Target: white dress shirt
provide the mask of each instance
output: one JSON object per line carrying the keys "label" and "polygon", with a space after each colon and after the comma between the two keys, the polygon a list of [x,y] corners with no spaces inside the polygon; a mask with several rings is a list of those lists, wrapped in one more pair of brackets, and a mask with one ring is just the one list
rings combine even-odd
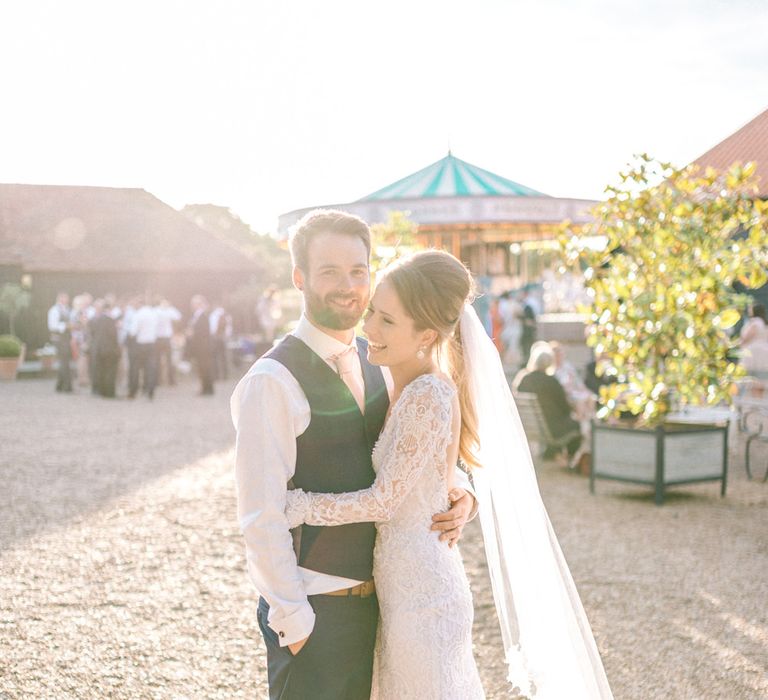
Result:
{"label": "white dress shirt", "polygon": [[[296,439],[308,428],[311,418],[310,406],[298,382],[283,364],[275,360],[262,358],[255,363],[237,385],[231,398],[232,419],[237,432],[235,463],[239,523],[245,539],[248,571],[256,588],[270,606],[268,625],[278,634],[281,647],[297,642],[309,636],[314,626],[315,615],[306,596],[352,587],[361,581],[325,574],[298,566],[285,514],[287,484],[296,471]],[[337,371],[331,358],[351,347],[315,328],[303,314],[293,334]],[[470,490],[466,475],[458,469],[457,485]],[[390,397],[392,392],[391,374],[385,370],[384,375]],[[363,377],[359,356],[355,353],[356,371]]]}
{"label": "white dress shirt", "polygon": [[137,310],[133,315],[131,321],[131,327],[129,334],[135,336],[136,342],[140,344],[148,344],[155,343],[157,338],[158,316],[155,308],[145,305]]}
{"label": "white dress shirt", "polygon": [[171,338],[173,335],[173,323],[181,320],[181,314],[174,306],[156,306],[157,320],[157,338]]}
{"label": "white dress shirt", "polygon": [[67,329],[67,323],[69,316],[69,312],[67,307],[57,304],[48,309],[47,322],[49,332],[63,334]]}
{"label": "white dress shirt", "polygon": [[209,315],[209,328],[211,335],[216,335],[220,318],[225,314],[225,310],[221,307],[215,307]]}

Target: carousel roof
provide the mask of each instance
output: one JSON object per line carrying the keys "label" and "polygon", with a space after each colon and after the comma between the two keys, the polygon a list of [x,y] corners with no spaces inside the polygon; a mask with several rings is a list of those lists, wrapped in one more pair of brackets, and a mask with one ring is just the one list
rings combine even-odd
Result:
{"label": "carousel roof", "polygon": [[547,196],[542,193],[459,159],[449,152],[446,157],[359,200],[364,201],[403,199],[412,199],[436,197],[497,196]]}

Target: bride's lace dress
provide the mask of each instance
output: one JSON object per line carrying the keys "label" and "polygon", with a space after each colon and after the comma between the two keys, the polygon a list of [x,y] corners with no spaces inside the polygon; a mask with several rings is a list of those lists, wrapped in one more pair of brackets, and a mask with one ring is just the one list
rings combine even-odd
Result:
{"label": "bride's lace dress", "polygon": [[373,463],[377,476],[372,488],[345,494],[310,494],[300,490],[288,491],[287,515],[291,527],[304,523],[327,526],[364,521],[376,521],[378,531],[374,553],[374,575],[380,606],[380,624],[375,660],[372,698],[379,700],[474,700],[485,698],[473,656],[471,635],[473,607],[469,586],[458,549],[438,540],[438,533],[430,530],[432,515],[448,508],[447,452],[451,442],[452,408],[455,389],[443,379],[430,373],[417,378],[403,390],[374,448]]}

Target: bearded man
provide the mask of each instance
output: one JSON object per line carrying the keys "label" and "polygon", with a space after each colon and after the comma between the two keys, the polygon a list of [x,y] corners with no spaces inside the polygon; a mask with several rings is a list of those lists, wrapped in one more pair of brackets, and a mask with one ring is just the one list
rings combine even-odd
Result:
{"label": "bearded man", "polygon": [[[290,532],[284,511],[287,489],[293,486],[309,491],[342,493],[371,487],[375,477],[370,456],[388,411],[391,379],[367,360],[366,343],[353,332],[368,305],[370,290],[370,230],[360,218],[335,210],[314,210],[300,220],[290,236],[294,283],[304,297],[304,312],[296,329],[253,365],[235,389],[231,400],[232,418],[237,431],[236,466],[239,523],[245,539],[248,571],[259,593],[258,621],[267,647],[270,698],[286,700],[369,700],[378,613],[372,570],[375,529],[374,522],[328,527],[301,526]],[[474,497],[465,491],[448,512],[436,514],[433,529],[442,530],[441,539],[455,543],[474,506]],[[469,488],[462,471],[457,482]]]}

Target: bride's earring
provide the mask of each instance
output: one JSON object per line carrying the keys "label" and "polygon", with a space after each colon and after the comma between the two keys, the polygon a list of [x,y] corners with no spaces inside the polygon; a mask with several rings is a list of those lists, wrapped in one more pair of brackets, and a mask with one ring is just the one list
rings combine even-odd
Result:
{"label": "bride's earring", "polygon": [[423,360],[425,356],[425,353],[424,348],[419,348],[419,349],[416,354],[417,359],[419,360]]}

